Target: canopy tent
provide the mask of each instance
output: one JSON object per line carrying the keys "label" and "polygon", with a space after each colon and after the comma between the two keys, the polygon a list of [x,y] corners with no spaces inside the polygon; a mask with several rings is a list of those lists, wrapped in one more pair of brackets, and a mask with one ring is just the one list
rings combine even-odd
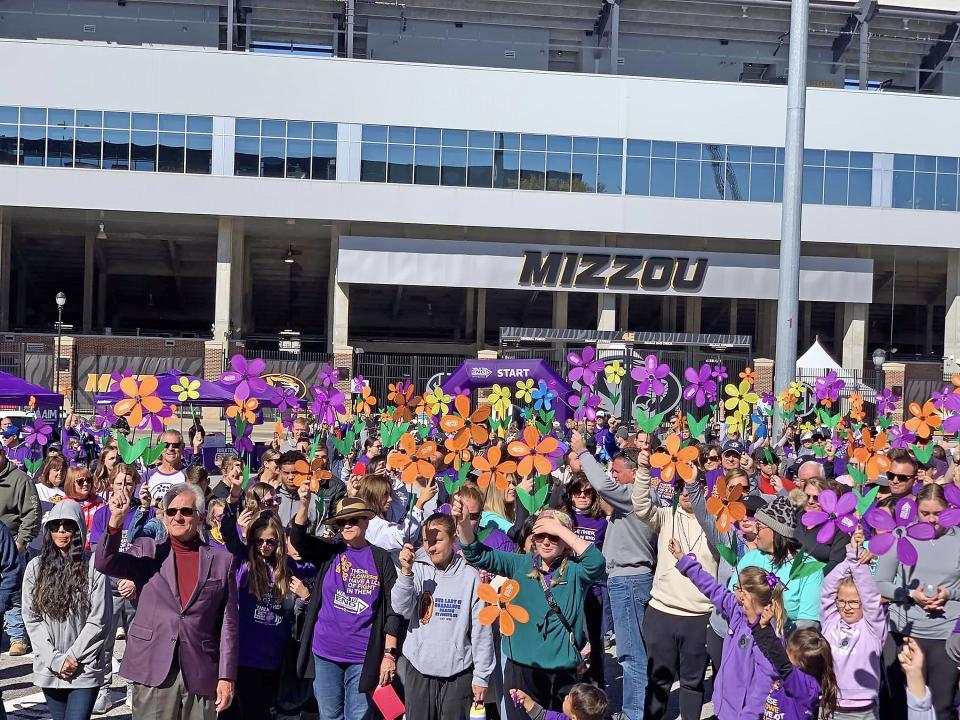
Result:
{"label": "canopy tent", "polygon": [[831,370],[837,371],[838,373],[842,371],[841,366],[835,362],[828,352],[822,346],[817,339],[804,354],[797,359],[796,364],[797,375],[815,373],[819,375],[825,374]]}
{"label": "canopy tent", "polygon": [[[156,375],[158,382],[158,388],[155,395],[161,399],[165,404],[190,405],[201,407],[226,407],[234,404],[233,394],[216,383],[183,373],[176,369],[172,369]],[[190,382],[199,381],[201,386],[197,389],[199,399],[179,400],[180,391],[172,390],[173,385],[179,385],[181,377],[186,377]],[[126,397],[120,389],[118,383],[114,382],[108,391],[97,395],[96,402],[97,406],[112,405]]]}
{"label": "canopy tent", "polygon": [[49,408],[62,406],[64,399],[63,395],[27,381],[15,375],[0,371],[0,405],[9,405],[24,406],[29,405],[32,397],[37,407],[45,407]]}

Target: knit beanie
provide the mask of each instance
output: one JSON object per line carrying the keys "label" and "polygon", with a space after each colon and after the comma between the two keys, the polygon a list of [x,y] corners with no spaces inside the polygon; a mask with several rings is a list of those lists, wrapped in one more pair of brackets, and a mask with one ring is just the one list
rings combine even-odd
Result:
{"label": "knit beanie", "polygon": [[797,516],[795,507],[788,497],[782,496],[777,496],[755,515],[756,520],[762,523],[776,532],[786,537],[796,539],[797,529]]}

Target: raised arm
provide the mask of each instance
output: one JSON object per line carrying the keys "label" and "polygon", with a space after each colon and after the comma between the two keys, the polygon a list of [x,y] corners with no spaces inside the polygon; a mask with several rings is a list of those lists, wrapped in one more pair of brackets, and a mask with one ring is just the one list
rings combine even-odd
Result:
{"label": "raised arm", "polygon": [[225,507],[220,527],[225,547],[239,560],[246,560],[248,553],[247,548],[242,541],[239,535],[237,527],[239,504],[239,498],[236,502],[231,494]]}
{"label": "raised arm", "polygon": [[142,579],[141,574],[154,562],[153,558],[135,555],[129,552],[121,552],[122,528],[126,513],[129,509],[131,500],[129,491],[122,489],[114,493],[109,502],[110,518],[105,535],[97,544],[94,556],[96,569],[109,577],[132,580],[139,583]]}
{"label": "raised arm", "polygon": [[506,577],[513,577],[514,572],[519,570],[521,561],[529,565],[529,556],[520,554],[497,551],[490,548],[477,540],[466,508],[459,495],[454,497],[452,504],[452,515],[457,524],[457,534],[462,548],[464,559],[473,566]]}
{"label": "raised arm", "polygon": [[706,509],[706,499],[703,492],[703,484],[695,480],[684,485],[696,518],[710,544],[715,548],[721,545],[730,546],[736,532],[732,529],[726,532],[720,532],[717,527],[715,518]]}
{"label": "raised arm", "polygon": [[579,434],[575,431],[571,438],[571,448],[577,450],[577,439],[579,438],[580,447],[578,451],[583,471],[590,483],[601,497],[617,511],[623,513],[630,513],[634,511],[631,495],[632,491],[631,485],[621,485],[612,479],[593,456],[587,451]]}
{"label": "raised arm", "polygon": [[[737,613],[743,612],[737,602],[734,594],[718,583],[715,577],[704,570],[699,562],[693,554],[689,554],[681,556],[677,562],[676,569],[690,580],[711,602],[720,614],[729,624]],[[668,558],[662,558],[660,562],[669,562]]]}
{"label": "raised arm", "polygon": [[323,563],[336,555],[341,549],[341,545],[322,540],[310,534],[309,521],[309,507],[311,499],[311,493],[308,483],[303,483],[298,490],[299,506],[297,513],[288,527],[290,541],[305,561],[313,564],[318,567]]}
{"label": "raised arm", "polygon": [[635,513],[643,522],[651,527],[654,531],[659,532],[662,522],[658,509],[654,505],[650,496],[650,479],[649,460],[646,453],[641,453],[636,471],[632,494],[632,503]]}

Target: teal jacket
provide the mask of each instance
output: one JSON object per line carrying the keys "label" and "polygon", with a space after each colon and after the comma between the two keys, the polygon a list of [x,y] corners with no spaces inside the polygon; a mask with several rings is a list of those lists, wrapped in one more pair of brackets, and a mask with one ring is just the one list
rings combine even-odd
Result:
{"label": "teal jacket", "polygon": [[605,563],[602,553],[591,544],[580,557],[571,557],[562,576],[551,587],[552,594],[563,615],[574,631],[573,641],[559,619],[550,611],[539,579],[529,576],[534,569],[533,556],[529,554],[516,554],[493,550],[479,541],[462,547],[464,557],[470,564],[494,574],[514,579],[520,583],[520,591],[512,602],[528,611],[530,620],[526,623],[516,623],[514,635],[502,637],[502,647],[508,658],[519,664],[550,670],[575,669],[580,665],[580,648],[584,647],[583,611],[585,599],[592,585],[605,577]]}

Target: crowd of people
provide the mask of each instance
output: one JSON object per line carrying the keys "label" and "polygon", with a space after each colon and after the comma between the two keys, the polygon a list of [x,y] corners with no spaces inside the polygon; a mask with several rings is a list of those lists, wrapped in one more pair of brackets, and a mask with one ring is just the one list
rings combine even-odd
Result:
{"label": "crowd of people", "polygon": [[404,712],[409,720],[560,720],[661,720],[675,691],[681,720],[700,720],[709,701],[718,720],[954,720],[960,668],[960,458],[931,432],[906,448],[881,447],[875,427],[850,425],[843,444],[834,429],[789,424],[780,438],[717,423],[693,437],[680,414],[651,431],[602,412],[537,428],[532,419],[488,427],[489,412],[461,413],[457,408],[406,424],[403,442],[378,412],[329,424],[304,413],[258,459],[224,455],[217,482],[202,464],[203,429],[196,424],[187,439],[168,426],[154,462],[120,457],[117,432],[92,439],[70,418],[61,435],[84,453],[51,443],[32,478],[12,456],[21,430],[2,420],[0,455],[0,597],[12,657],[33,652],[33,677],[54,720],[83,720],[110,711],[116,638],[126,638],[120,669],[135,720],[258,719],[318,716],[323,720],[361,720]]}

